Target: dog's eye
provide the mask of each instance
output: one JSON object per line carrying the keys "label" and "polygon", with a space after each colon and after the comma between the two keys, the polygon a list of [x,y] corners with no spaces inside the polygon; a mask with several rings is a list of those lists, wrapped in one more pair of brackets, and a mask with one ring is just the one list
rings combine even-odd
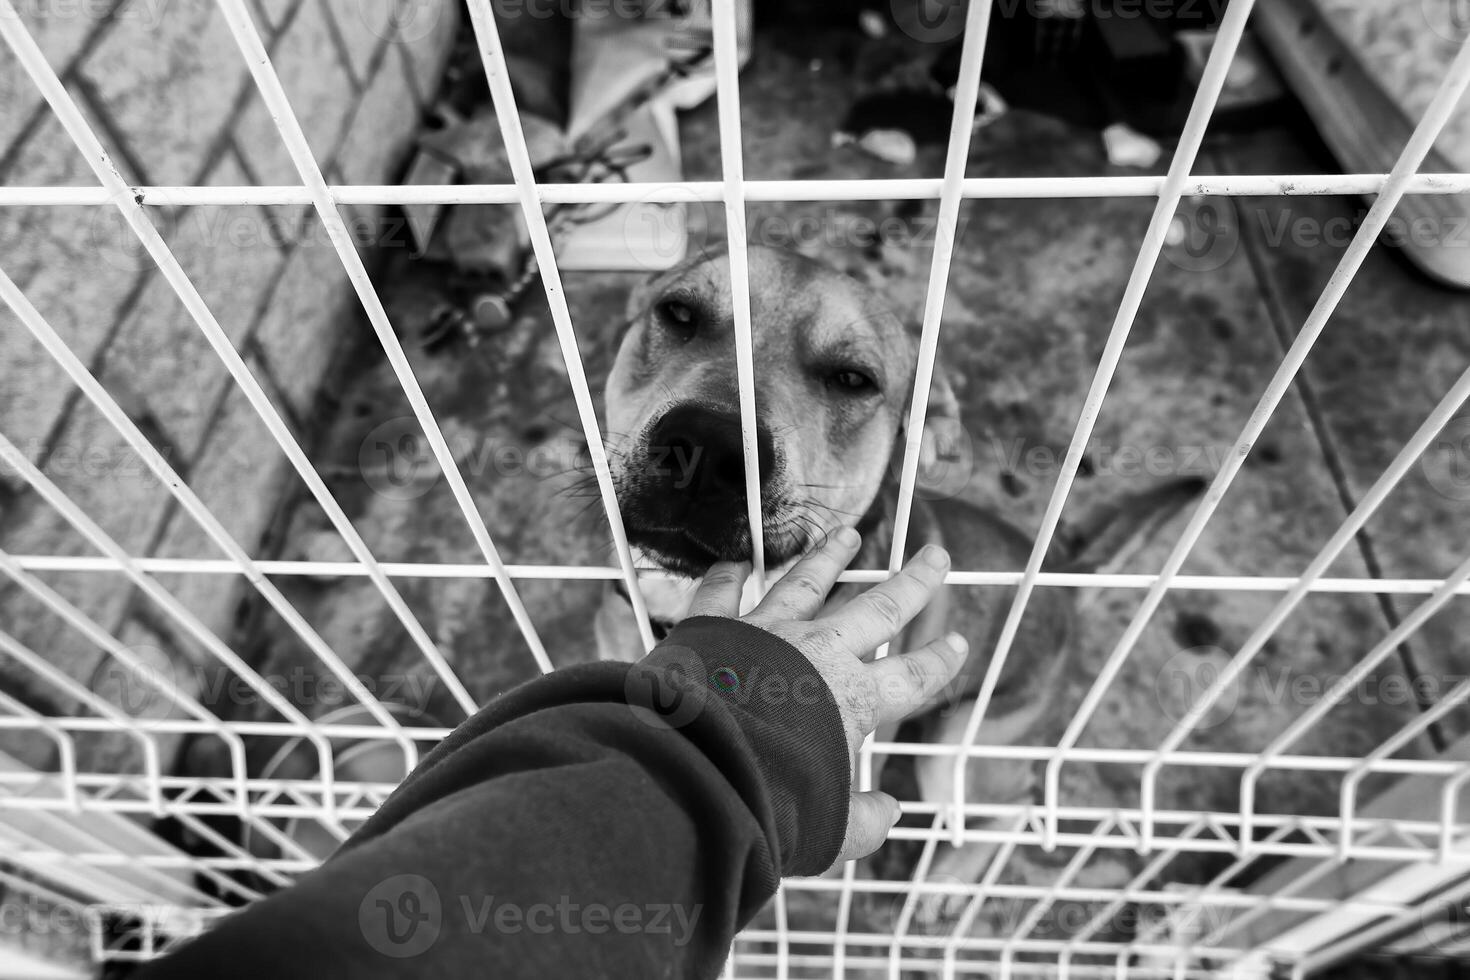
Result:
{"label": "dog's eye", "polygon": [[844,390],[855,392],[861,392],[876,389],[876,383],[867,375],[859,371],[847,369],[834,372],[831,376],[830,383]]}
{"label": "dog's eye", "polygon": [[687,335],[692,334],[696,325],[696,314],[692,307],[682,301],[675,299],[668,299],[658,302],[655,311],[661,321],[679,333]]}

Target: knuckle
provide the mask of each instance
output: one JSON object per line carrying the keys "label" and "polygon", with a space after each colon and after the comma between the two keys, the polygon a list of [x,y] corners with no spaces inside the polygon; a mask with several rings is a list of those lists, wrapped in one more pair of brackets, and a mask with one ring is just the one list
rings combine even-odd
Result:
{"label": "knuckle", "polygon": [[902,658],[904,669],[904,676],[915,691],[922,692],[927,690],[933,677],[925,660],[918,657],[908,656]]}
{"label": "knuckle", "polygon": [[704,577],[704,585],[723,588],[734,586],[738,579],[737,570],[729,565],[710,569]]}
{"label": "knuckle", "polygon": [[796,572],[788,577],[791,589],[799,598],[820,600],[825,597],[825,590],[822,583],[813,575],[809,572]]}
{"label": "knuckle", "polygon": [[844,707],[842,713],[850,718],[859,731],[866,733],[874,728],[875,708],[873,701],[873,692],[869,685],[858,682],[843,685],[839,702]]}
{"label": "knuckle", "polygon": [[798,646],[811,659],[822,661],[829,660],[840,650],[841,636],[833,631],[826,629],[815,629],[804,633]]}
{"label": "knuckle", "polygon": [[868,612],[884,629],[896,629],[902,623],[902,608],[896,599],[886,591],[875,591],[867,593],[866,599]]}

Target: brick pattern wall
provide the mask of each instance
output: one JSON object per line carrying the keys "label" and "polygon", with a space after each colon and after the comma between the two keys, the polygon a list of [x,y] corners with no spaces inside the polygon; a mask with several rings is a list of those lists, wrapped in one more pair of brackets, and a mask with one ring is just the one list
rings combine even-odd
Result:
{"label": "brick pattern wall", "polygon": [[[294,473],[204,336],[112,207],[0,208],[0,261],[10,276],[244,547],[253,555]],[[140,185],[295,184],[300,183],[218,8],[208,0],[14,0],[24,21],[130,182]],[[249,0],[274,64],[329,183],[385,183],[397,178],[421,114],[437,85],[458,19],[455,0]],[[304,438],[323,377],[346,335],[368,328],[323,228],[307,207],[158,207],[149,213],[233,343],[298,436]],[[6,307],[0,306],[0,430],[132,555],[224,557]],[[96,185],[94,177],[7,47],[0,47],[0,183],[11,185]],[[39,578],[146,660],[159,663],[190,685],[194,652],[172,623],[116,573],[50,573]],[[78,681],[117,699],[102,651],[8,579],[0,579],[0,626]],[[0,461],[0,547],[14,554],[95,554],[95,550]],[[227,640],[243,584],[238,576],[160,576],[171,590]],[[76,700],[0,657],[0,688],[48,713],[76,711]],[[353,208],[349,219],[369,237],[403,233],[376,208]],[[51,751],[46,740],[0,735],[0,747],[41,763]]]}

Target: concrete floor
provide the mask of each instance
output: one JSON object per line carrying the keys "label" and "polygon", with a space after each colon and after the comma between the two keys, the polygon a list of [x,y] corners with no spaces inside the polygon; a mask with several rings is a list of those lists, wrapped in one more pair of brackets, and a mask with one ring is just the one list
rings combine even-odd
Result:
{"label": "concrete floor", "polygon": [[[1045,466],[1005,470],[1017,447],[1064,451],[1152,209],[1150,199],[968,202],[943,319],[940,361],[959,398],[977,462],[965,494],[1034,530],[1056,475]],[[1260,575],[1299,573],[1344,518],[1343,496],[1366,489],[1470,359],[1464,298],[1429,285],[1386,249],[1375,250],[1264,433],[1184,570],[1189,573]],[[1261,229],[1356,214],[1357,199],[1241,200],[1238,241],[1199,260],[1172,246],[1158,265],[1096,429],[1097,447],[1063,520],[1156,483],[1156,476],[1129,476],[1108,462],[1110,447],[1164,447],[1171,455],[1170,474],[1209,476],[1230,446],[1342,252],[1339,246],[1264,245]],[[452,445],[475,447],[463,460],[481,514],[508,562],[610,563],[605,525],[579,474],[485,466],[489,450],[543,448],[559,460],[574,460],[582,437],[545,304],[538,292],[511,329],[469,351],[413,352],[414,369]],[[938,176],[943,150],[933,146],[904,170],[828,143],[829,131],[874,65],[901,60],[902,51],[849,37],[771,37],[742,79],[745,155],[751,178]],[[1237,650],[1277,598],[1270,592],[1182,592],[1167,598],[1086,730],[1082,744],[1128,747],[1156,745],[1185,707],[1173,676],[1182,668],[1197,677]],[[319,464],[382,560],[476,563],[477,550],[443,481],[410,501],[375,494],[364,480],[359,451],[374,427],[409,413],[380,352],[366,350],[343,395]],[[1332,677],[1345,670],[1389,629],[1385,610],[1373,597],[1315,595],[1286,622],[1233,695],[1233,707],[1186,743],[1197,749],[1258,750],[1306,707],[1287,692],[1295,679]],[[471,579],[402,582],[411,605],[477,698],[486,700],[536,672],[493,583]],[[353,579],[331,582],[286,581],[293,599],[356,669],[373,676],[426,675],[427,668],[370,584]],[[1382,574],[1431,577],[1446,574],[1465,553],[1467,501],[1436,491],[1417,467],[1368,528]],[[1113,174],[1094,135],[1015,114],[978,136],[969,162],[971,175]],[[1225,172],[1330,172],[1339,169],[1295,118],[1252,133],[1212,136],[1198,169]],[[936,210],[931,202],[908,220],[919,241],[872,250],[817,243],[807,250],[886,287],[918,316],[930,257],[924,219]],[[520,591],[557,665],[588,659],[598,586],[525,582]],[[565,282],[588,376],[599,395],[624,294],[636,276],[567,274]],[[1356,701],[1337,708],[1297,745],[1299,753],[1366,753],[1410,716],[1412,707]],[[1079,700],[1142,597],[1139,591],[1109,590],[1085,610],[1071,704]],[[1470,602],[1458,600],[1414,639],[1420,667],[1438,679],[1466,671]],[[1165,771],[1160,807],[1230,811],[1237,807],[1238,771]],[[1064,770],[1064,803],[1095,806],[1133,805],[1138,793],[1136,768],[1074,765]],[[1328,778],[1279,773],[1261,782],[1259,811],[1336,813],[1336,782]],[[811,214],[830,227],[909,212],[893,203],[753,205],[752,228]],[[688,178],[720,176],[715,106],[710,101],[681,120]],[[438,289],[433,279],[390,265],[380,285],[396,324],[421,319]],[[308,657],[280,624],[266,617],[257,636],[266,671],[285,671]],[[1090,863],[1079,884],[1116,885],[1139,866],[1135,854],[1113,850]],[[1072,854],[1025,850],[1012,873],[1041,881]],[[1183,523],[1178,521],[1120,570],[1156,571]],[[461,717],[441,687],[429,684],[415,706],[450,724]],[[302,503],[289,540],[304,543],[325,521]],[[1197,880],[1217,863],[1185,857],[1170,868],[1170,879]],[[1361,547],[1340,559],[1332,574],[1369,575]],[[706,227],[712,244],[723,237],[716,213]],[[1418,600],[1400,598],[1391,607],[1401,616]]]}

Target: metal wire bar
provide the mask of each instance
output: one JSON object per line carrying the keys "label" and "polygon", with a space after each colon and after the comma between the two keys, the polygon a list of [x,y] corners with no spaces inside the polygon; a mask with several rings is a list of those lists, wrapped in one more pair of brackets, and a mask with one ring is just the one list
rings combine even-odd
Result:
{"label": "metal wire bar", "polygon": [[[1176,149],[1110,332],[1047,506],[1022,578],[1009,610],[964,734],[965,743],[974,742],[1018,630],[1037,576],[1046,557],[1068,495],[1141,303],[1153,268],[1158,259],[1207,128],[1255,0],[1235,0],[1224,14]],[[957,843],[965,831],[959,810],[965,798],[967,776],[963,762],[955,762],[955,818],[951,827]]]}
{"label": "metal wire bar", "polygon": [[[386,314],[350,232],[328,192],[324,178],[243,0],[216,0],[296,170],[312,197],[312,202],[403,391],[488,566],[493,569],[505,601],[543,673],[552,667],[513,583],[504,573],[499,554]],[[467,715],[472,715],[480,708],[388,578],[375,570],[373,580],[422,653]],[[308,483],[359,560],[371,566],[374,562],[367,547],[333,499],[298,445],[302,465],[297,468]],[[267,398],[255,406],[265,419],[271,406]]]}
{"label": "metal wire bar", "polygon": [[[131,717],[126,715],[54,666],[4,631],[0,631],[0,651],[106,718],[107,730],[121,730],[131,735],[138,743],[143,755],[145,774],[161,776],[161,765],[156,744]],[[68,789],[64,802],[64,808],[71,811],[76,809],[82,777],[76,770],[73,761],[72,784]],[[154,813],[162,812],[162,787],[152,786],[147,801],[148,809]],[[56,719],[51,723],[64,730],[72,730],[65,719]]]}
{"label": "metal wire bar", "polygon": [[[1133,967],[1127,975],[1133,980],[1212,980],[1219,975],[1216,967],[1181,971]],[[1050,963],[1038,961],[1024,961],[1013,963],[1012,974],[1018,976],[1052,978],[1057,976],[1056,967]],[[793,965],[818,976],[823,976],[832,969],[833,957],[820,955],[793,956]],[[994,977],[997,965],[992,959],[976,960],[957,965],[955,973],[967,976]],[[1117,977],[1112,968],[1088,965],[1074,967],[1069,975],[1080,980],[1086,980]],[[941,967],[932,960],[909,958],[902,962],[902,969],[932,975]],[[878,956],[852,956],[852,966],[865,971],[877,971],[886,968],[885,960]],[[758,969],[768,966],[772,958],[758,954],[742,955],[742,964]],[[731,980],[762,980],[768,974],[760,973],[731,974]]]}
{"label": "metal wire bar", "polygon": [[716,81],[716,93],[727,239],[736,368],[740,411],[747,520],[750,531],[752,575],[757,591],[764,591],[766,574],[758,444],[758,419],[754,385],[753,342],[749,276],[738,72],[738,42],[734,0],[712,0],[711,5]]}
{"label": "metal wire bar", "polygon": [[639,634],[645,649],[651,649],[655,641],[617,500],[606,453],[573,328],[566,299],[529,152],[520,121],[493,12],[487,0],[468,0],[467,5],[506,153],[561,349],[619,564],[623,574]]}
{"label": "metal wire bar", "polygon": [[5,460],[52,506],[81,534],[120,565],[121,569],[140,590],[163,609],[219,661],[239,676],[274,709],[287,719],[303,727],[318,750],[319,764],[325,772],[332,767],[332,753],[330,743],[315,730],[313,723],[241,658],[211,630],[159,583],[141,571],[123,548],[89,517],[51,480],[22,454],[4,435],[0,433],[0,460]]}
{"label": "metal wire bar", "polygon": [[[888,563],[889,574],[896,574],[903,564],[917,476],[917,470],[948,280],[958,228],[961,187],[969,157],[984,54],[993,0],[978,0],[967,5],[959,71],[947,145],[938,216],[911,395],[894,528]],[[858,759],[860,789],[870,790],[873,776],[872,745],[877,733],[870,733],[864,740]],[[839,938],[847,929],[851,902],[845,891],[838,909],[837,932]],[[927,861],[933,857],[933,843],[929,844],[921,858],[919,870],[927,870]],[[856,866],[850,862],[843,872],[844,884],[852,883]],[[835,975],[843,976],[842,948],[839,944]],[[875,652],[879,659],[889,654],[887,642]],[[897,936],[889,954],[897,960]],[[897,974],[897,966],[890,965],[890,976]]]}
{"label": "metal wire bar", "polygon": [[[195,815],[187,813],[178,813],[173,817],[190,832],[197,835],[225,854],[244,860],[254,860],[255,856],[239,844],[225,836]],[[298,860],[315,861],[314,857],[306,852],[297,842],[278,830],[268,821],[264,821],[259,825],[264,833],[267,827],[273,833],[272,842],[286,850],[294,850]],[[292,878],[270,867],[262,867],[259,873],[274,885],[284,887],[294,883]],[[255,891],[235,882],[238,888],[253,892]],[[252,897],[261,897],[258,892]]]}
{"label": "metal wire bar", "polygon": [[[1240,805],[1241,809],[1240,844],[1243,853],[1250,849],[1256,784],[1273,757],[1292,744],[1331,710],[1380,663],[1394,652],[1398,645],[1438,612],[1454,596],[1450,590],[1440,590],[1413,610],[1408,616],[1325,692],[1322,699],[1296,718],[1262,750],[1242,775]],[[1470,578],[1470,559],[1466,559],[1451,575],[1449,581],[1463,582]]]}
{"label": "metal wire bar", "polygon": [[1002,978],[1009,974],[1017,948],[1030,936],[1045,915],[1059,899],[1062,893],[1090,861],[1096,851],[1094,844],[1080,848],[1058,875],[1056,879],[1043,896],[1037,900],[1023,920],[1013,930],[1001,952],[1001,962]]}
{"label": "metal wire bar", "polygon": [[1454,831],[1463,828],[1456,820],[1456,813],[1460,792],[1466,783],[1470,781],[1470,764],[1466,764],[1461,770],[1446,781],[1441,793],[1439,845],[1437,852],[1437,860],[1441,863],[1447,863],[1457,856],[1455,852]]}
{"label": "metal wire bar", "polygon": [[[106,853],[115,854],[104,841],[72,824],[60,823],[51,830],[69,838],[79,849],[56,850],[32,833],[8,823],[0,825],[0,841],[4,846],[7,860],[16,866],[26,868],[39,877],[54,879],[58,864],[76,864],[78,858],[88,853],[81,847],[85,842],[100,843]],[[127,882],[127,887],[139,895],[161,903],[195,901],[208,904],[210,897],[195,886],[174,880],[158,869],[145,867],[137,869],[136,878]],[[210,869],[191,866],[189,870],[197,871],[207,877],[217,873]]]}
{"label": "metal wire bar", "polygon": [[[276,439],[350,543],[360,540],[225,336],[146,217],[150,206],[313,204],[411,400],[418,389],[336,208],[349,204],[494,203],[519,205],[530,233],[618,552],[617,568],[503,564],[451,457],[446,470],[486,563],[378,563],[365,547],[343,562],[252,561],[143,438],[2,273],[2,297],[227,554],[228,559],[129,556],[35,468],[22,473],[103,555],[0,555],[4,573],[123,572],[222,662],[270,700],[281,721],[224,722],[206,710],[148,723],[146,728],[2,633],[0,648],[100,717],[54,718],[0,695],[0,732],[35,731],[58,745],[60,773],[0,772],[0,809],[164,814],[174,817],[218,851],[218,856],[67,854],[39,839],[26,844],[28,861],[191,872],[248,898],[232,874],[249,871],[278,886],[314,861],[279,825],[289,819],[322,819],[339,837],[378,806],[392,786],[335,779],[329,738],[393,739],[410,756],[445,729],[406,730],[391,716],[356,725],[318,725],[285,700],[149,576],[159,574],[244,575],[332,670],[351,673],[277,591],[267,576],[370,577],[436,669],[447,670],[465,710],[469,696],[395,589],[395,579],[496,579],[543,670],[550,664],[514,591],[515,580],[627,581],[644,645],[652,640],[637,581],[669,573],[636,567],[623,527],[542,204],[720,201],[727,215],[748,514],[758,572],[764,565],[749,279],[747,201],[938,200],[941,224],[929,277],[900,482],[899,521],[888,569],[844,574],[843,582],[881,582],[902,560],[917,473],[917,454],[961,201],[1153,197],[1159,198],[1073,436],[1073,448],[1086,441],[1118,363],[1176,204],[1183,194],[1253,195],[1377,194],[1385,211],[1404,194],[1470,193],[1470,174],[1412,174],[1193,176],[1188,172],[1251,3],[1232,3],[1168,176],[965,179],[964,168],[979,70],[990,3],[970,4],[958,99],[941,179],[747,181],[742,160],[734,4],[714,4],[716,88],[723,170],[720,181],[538,186],[532,173],[493,19],[484,0],[469,4],[515,183],[442,187],[327,186],[242,0],[219,1],[303,180],[302,187],[130,187],[94,162],[102,187],[0,187],[0,206],[118,206],[243,389]],[[1055,745],[962,746],[866,741],[857,782],[870,786],[872,754],[952,756],[960,776],[953,801],[903,801],[906,814],[932,817],[929,826],[900,828],[893,839],[925,844],[912,881],[858,881],[850,864],[841,880],[788,882],[777,898],[774,930],[752,930],[735,943],[726,976],[856,968],[937,975],[1202,976],[1212,970],[1255,968],[1264,948],[1181,948],[1158,928],[1127,943],[1097,941],[1101,926],[1128,902],[1155,902],[1177,914],[1201,907],[1259,921],[1271,910],[1378,916],[1402,924],[1423,904],[1407,896],[1355,895],[1343,902],[1293,895],[1229,894],[1219,889],[1261,855],[1400,862],[1462,861],[1455,810],[1470,767],[1451,759],[1392,759],[1428,725],[1470,697],[1469,680],[1364,756],[1293,756],[1285,753],[1331,706],[1301,718],[1264,753],[1178,751],[1207,708],[1197,703],[1156,749],[1080,748],[1076,742],[1167,590],[1282,592],[1273,613],[1231,663],[1238,672],[1307,594],[1419,595],[1428,599],[1404,625],[1411,632],[1453,597],[1470,593],[1464,566],[1445,579],[1326,578],[1325,569],[1374,512],[1470,391],[1469,370],[1300,576],[1182,575],[1177,573],[1240,465],[1232,456],[1159,575],[1042,573],[1039,565],[1077,472],[1070,449],[1027,566],[1020,570],[955,570],[948,583],[1016,588],[984,698],[988,699],[1035,587],[1144,589],[1143,605],[1109,656],[1067,732]],[[965,803],[963,763],[970,758],[1029,759],[1048,763],[1046,808]],[[1241,812],[1157,811],[1153,785],[1163,765],[1239,769],[1243,772]],[[1313,817],[1253,813],[1245,787],[1267,771],[1344,775],[1338,813]],[[1369,773],[1443,778],[1439,820],[1370,820],[1355,816],[1357,790]],[[1144,767],[1141,808],[1061,805],[1059,767],[1083,761]],[[250,779],[238,751],[247,738],[311,736],[326,764],[314,779]],[[232,739],[230,778],[164,776],[156,738],[185,732]],[[78,773],[75,735],[117,730],[142,743],[143,774]],[[1000,846],[979,883],[928,882],[937,846],[947,841]],[[999,885],[1018,845],[1077,847],[1063,875],[1042,885]],[[1123,887],[1078,888],[1076,878],[1098,851],[1154,849],[1155,857]],[[1233,866],[1193,894],[1148,887],[1182,854],[1233,854]],[[916,896],[925,891],[965,897],[966,913],[947,936],[908,935]],[[891,936],[849,932],[848,912],[857,894],[904,896],[903,911]],[[1237,443],[1241,458],[1268,419],[1311,344],[1299,335]],[[797,890],[837,899],[841,919],[835,931],[794,931],[786,900]],[[1001,937],[966,935],[991,897],[1036,902],[1020,929]],[[1038,939],[1034,928],[1060,900],[1103,904],[1082,929],[1062,939]],[[97,142],[85,119],[55,106],[60,82],[34,49],[27,69],[84,152]],[[206,818],[241,814],[280,852],[262,857],[209,827]],[[161,948],[173,909],[159,905],[138,919],[145,953]],[[32,45],[8,0],[0,0],[0,32]],[[1336,941],[1288,964],[1299,975],[1342,950]],[[415,412],[431,443],[443,435],[424,401]],[[99,914],[94,937],[99,957],[145,955],[103,948]],[[352,692],[371,710],[379,699],[361,686]],[[801,952],[814,943],[830,946],[830,956]],[[93,622],[86,635],[117,643]],[[1352,279],[1341,265],[1328,290]],[[1213,945],[1232,933],[1222,928],[1201,941]],[[1170,965],[1128,964],[1138,954]],[[1002,820],[971,830],[965,819]]]}
{"label": "metal wire bar", "polygon": [[[1219,871],[1206,883],[1190,890],[1170,915],[1146,927],[1141,934],[1128,944],[1119,957],[1119,966],[1141,950],[1143,946],[1152,942],[1167,929],[1177,926],[1179,912],[1194,912],[1202,901],[1217,903],[1232,898],[1231,894],[1223,891],[1231,881],[1257,859],[1252,856],[1237,855],[1234,860]],[[1278,843],[1297,830],[1294,823],[1284,823],[1273,831],[1263,843],[1268,846]]]}
{"label": "metal wire bar", "polygon": [[[1145,885],[1161,876],[1166,868],[1177,859],[1179,852],[1162,852],[1149,861],[1129,882],[1119,890],[1116,896],[1100,909],[1079,929],[1068,937],[1067,944],[1058,958],[1059,969],[1064,973],[1069,969],[1076,945],[1090,941],[1115,915],[1131,903],[1136,904],[1146,890]],[[1189,825],[1181,836],[1182,839],[1194,839],[1206,826],[1206,821],[1202,818]]]}
{"label": "metal wire bar", "polygon": [[[1402,198],[1400,187],[1425,159],[1470,83],[1470,42],[1464,44],[1394,167],[1389,180],[1369,211],[1310,314],[1252,412],[1249,419],[1164,564],[1159,580],[1151,587],[1089,689],[1058,745],[1064,749],[1075,744],[1168,590],[1171,580],[1187,559],[1245,461],[1254,442],[1267,425],[1323,329]],[[1055,833],[1056,823],[1051,811],[1059,795],[1062,757],[1048,764],[1044,779],[1044,797],[1048,810],[1048,833]]]}
{"label": "metal wire bar", "polygon": [[[17,568],[6,552],[0,549],[0,570],[64,621],[129,669],[131,676],[163,694],[182,710],[193,716],[229,748],[236,815],[246,823],[256,822],[258,818],[251,810],[246,781],[248,777],[246,749],[243,738],[197,701],[194,696],[138,659],[135,654],[82,611],[29,573]],[[161,777],[161,763],[156,742],[144,734],[142,725],[115,709],[81,685],[67,678],[70,683],[60,685],[70,694],[87,693],[81,700],[124,730],[137,733],[143,748],[145,772],[149,775],[150,802],[156,815],[162,816]],[[0,633],[0,648],[52,682],[66,677],[8,634]],[[323,821],[335,826],[336,819],[328,812]],[[330,773],[331,757],[328,751],[324,773]],[[330,787],[330,775],[323,781]]]}
{"label": "metal wire bar", "polygon": [[[773,911],[776,924],[777,944],[777,980],[788,980],[790,972],[790,931],[786,895],[784,888],[778,887],[773,903]],[[728,962],[734,963],[733,952]]]}
{"label": "metal wire bar", "polygon": [[[1009,862],[1017,844],[1016,839],[1008,839],[1000,845],[993,859],[983,874],[965,908],[957,919],[943,948],[943,976],[948,980],[952,980],[957,966],[957,958],[964,940],[989,898],[993,897],[997,882],[1003,870]],[[1025,816],[1018,816],[1011,825],[1011,833],[1018,833],[1026,821]]]}
{"label": "metal wire bar", "polygon": [[889,570],[896,573],[903,565],[919,464],[919,460],[946,294],[957,234],[962,187],[968,162],[993,0],[975,0],[968,5],[964,39],[941,188],[933,254],[926,289],[914,384],[910,401]]}
{"label": "metal wire bar", "polygon": [[889,951],[889,964],[888,973],[890,980],[899,980],[902,945],[912,921],[919,894],[923,891],[940,837],[944,816],[942,812],[935,814],[930,830],[930,835],[910,877],[911,886],[904,898],[903,904],[894,924],[892,940]]}
{"label": "metal wire bar", "polygon": [[[0,33],[41,92],[66,131],[179,298],[274,435],[278,432],[270,423],[272,416],[287,439],[277,441],[293,460],[300,449],[178,263],[140,205],[63,84],[16,15],[11,0],[0,0]],[[185,508],[230,556],[239,562],[242,573],[264,593],[275,609],[290,623],[324,663],[341,666],[339,678],[377,719],[392,727],[397,723],[363,690],[361,685],[283,598],[257,574],[250,574],[248,557],[192,492],[180,493],[184,485],[163,458],[60,339],[8,277],[0,269],[0,296],[91,400],[176,495]],[[316,474],[308,463],[298,470],[310,485]],[[404,740],[405,752],[413,751],[412,743]]]}
{"label": "metal wire bar", "polygon": [[[76,780],[77,768],[75,738],[68,732],[55,725],[51,720],[5,692],[0,690],[0,706],[13,715],[31,721],[30,730],[42,731],[57,746],[64,806],[73,812],[81,812],[81,803],[77,794]],[[34,773],[35,780],[38,784],[50,778],[44,773]]]}
{"label": "metal wire bar", "polygon": [[[232,768],[236,777],[238,806],[244,807],[245,754],[242,740],[234,733],[226,731],[216,718],[168,679],[159,677],[151,671],[124,645],[78,608],[33,576],[15,567],[5,552],[0,551],[0,570],[69,625],[76,629],[105,652],[124,664],[135,676],[167,697],[176,705],[207,726],[231,748]],[[37,661],[45,662],[5,633],[0,635],[0,645],[13,657],[24,662],[39,673]],[[149,776],[161,778],[161,766],[156,743],[146,738],[144,760]],[[150,786],[156,813],[162,813],[156,807],[161,801],[156,786]]]}
{"label": "metal wire bar", "polygon": [[[1118,176],[1048,176],[964,178],[960,196],[967,200],[1111,199],[1159,196],[1167,178],[1155,175]],[[778,203],[858,201],[939,200],[943,178],[912,178],[788,180],[748,178],[742,183],[746,202]],[[1340,174],[1284,175],[1224,174],[1189,176],[1181,191],[1185,196],[1278,197],[1378,194],[1387,180],[1387,174]],[[654,183],[537,184],[537,197],[543,204],[722,203],[725,188],[722,181],[670,181]],[[329,196],[336,205],[518,204],[521,196],[516,184],[466,184],[444,185],[328,185]],[[134,187],[144,206],[255,205],[275,206],[314,203],[312,191],[300,185],[138,185]],[[104,187],[0,186],[0,206],[112,205],[112,198]],[[1404,193],[1419,195],[1455,195],[1470,192],[1470,174],[1419,173],[1408,183]]]}
{"label": "metal wire bar", "polygon": [[[397,721],[368,694],[359,680],[269,580],[256,568],[253,561],[141,431],[14,284],[4,270],[0,268],[0,296],[40,344],[155,475],[192,518],[229,557],[236,573],[241,574],[314,654],[375,719],[397,733],[406,758],[415,758],[416,749],[408,740]],[[332,768],[323,769],[324,777],[330,783]],[[13,556],[10,561],[20,568]]]}
{"label": "metal wire bar", "polygon": [[[1306,868],[1288,883],[1266,896],[1252,896],[1259,899],[1254,906],[1223,922],[1203,937],[1182,947],[1177,954],[1181,960],[1198,952],[1201,948],[1219,945],[1230,934],[1239,932],[1282,906],[1279,903],[1344,867],[1344,859],[1337,855]],[[1349,897],[1335,902],[1322,914],[1341,913],[1350,907],[1355,911],[1364,911],[1376,915],[1382,915],[1384,905],[1406,907],[1401,902],[1365,901],[1360,897]],[[1384,826],[1367,835],[1368,840],[1392,835],[1392,828]],[[1367,893],[1372,894],[1374,889],[1369,888]]]}
{"label": "metal wire bar", "polygon": [[[1461,681],[1428,710],[1417,715],[1367,755],[1344,777],[1339,794],[1339,817],[1342,823],[1339,839],[1341,853],[1345,855],[1351,850],[1355,819],[1357,790],[1363,780],[1372,773],[1372,764],[1402,750],[1434,724],[1470,698],[1470,678]],[[1451,829],[1447,825],[1442,831],[1442,836],[1448,835]]]}
{"label": "metal wire bar", "polygon": [[[1422,424],[1309,564],[1294,586],[1282,597],[1208,687],[1195,701],[1161,742],[1159,748],[1160,755],[1178,747],[1307,595],[1313,584],[1354,540],[1357,534],[1410,469],[1459,407],[1470,395],[1470,369],[1466,369]],[[1157,774],[1163,763],[1151,760],[1141,775],[1141,802],[1146,813],[1151,811],[1155,799]],[[1145,818],[1141,835],[1141,847],[1146,849],[1151,839],[1152,821]]]}
{"label": "metal wire bar", "polygon": [[[284,421],[236,351],[223,330],[151,222],[54,71],[15,14],[9,0],[0,0],[0,31],[46,99],[67,132],[165,278],[269,430],[359,560],[371,567],[373,558],[351,524],[314,469]],[[431,664],[447,667],[426,633],[386,577],[371,573],[388,603]],[[445,678],[453,692],[459,683],[451,674]]]}
{"label": "metal wire bar", "polygon": [[[1415,919],[1422,919],[1425,913],[1424,907],[1416,906],[1404,910],[1384,921],[1367,925],[1353,934],[1312,952],[1301,961],[1302,975],[1310,975],[1330,966],[1357,949],[1376,947],[1379,943],[1391,940],[1412,926]],[[1447,909],[1461,907],[1470,895],[1470,880],[1435,894],[1431,904]]]}
{"label": "metal wire bar", "polygon": [[[1173,591],[1244,592],[1284,592],[1300,585],[1313,594],[1430,594],[1445,584],[1445,579],[1320,577],[1309,581],[1300,576],[1179,575],[1170,586]],[[1035,587],[1130,589],[1147,589],[1159,580],[1156,573],[1077,573],[1043,572],[1037,576]],[[368,574],[367,566],[349,561],[255,560],[254,567],[269,576],[302,576],[318,578],[360,577]],[[570,581],[603,581],[623,578],[622,569],[608,567],[547,565],[506,565],[507,574],[516,579]],[[493,577],[493,569],[477,564],[410,562],[383,562],[378,565],[389,577],[440,579]],[[20,566],[33,571],[62,572],[95,572],[122,571],[122,565],[108,557],[22,554],[13,556]],[[179,573],[212,575],[239,574],[239,568],[229,560],[161,557],[134,557],[133,562],[142,571],[153,574]],[[1013,586],[1022,579],[1024,572],[954,570],[945,577],[945,584],[967,586]],[[887,570],[848,570],[837,577],[843,583],[877,583],[891,576]],[[640,578],[675,579],[679,576],[663,568],[638,567]],[[1470,583],[1457,588],[1457,594],[1470,595]]]}

